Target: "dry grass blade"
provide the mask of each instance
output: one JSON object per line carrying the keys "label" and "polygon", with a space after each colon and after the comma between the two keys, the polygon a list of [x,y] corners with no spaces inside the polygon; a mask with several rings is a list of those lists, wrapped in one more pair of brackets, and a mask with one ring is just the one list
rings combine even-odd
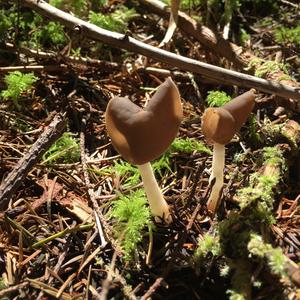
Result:
{"label": "dry grass blade", "polygon": [[87,258],[82,264],[79,269],[77,273],[77,275],[79,275],[85,266],[101,251],[101,246],[98,246]]}
{"label": "dry grass blade", "polygon": [[79,225],[72,228],[66,228],[66,229],[48,237],[37,242],[32,245],[32,248],[37,248],[42,246],[55,239],[65,236],[66,234],[73,233],[78,231],[87,230],[91,229],[94,225],[95,224],[87,224],[83,225]]}
{"label": "dry grass blade", "polygon": [[[28,280],[30,284],[30,285],[41,290],[45,293],[53,297],[57,297],[56,296],[59,291],[59,290],[48,285],[44,283],[37,280],[29,279]],[[61,300],[74,300],[74,299],[70,294],[63,292],[60,297]]]}
{"label": "dry grass blade", "polygon": [[74,274],[71,274],[63,284],[59,290],[58,291],[56,295],[56,298],[60,298],[66,288],[70,283],[76,276],[76,273],[72,273]]}

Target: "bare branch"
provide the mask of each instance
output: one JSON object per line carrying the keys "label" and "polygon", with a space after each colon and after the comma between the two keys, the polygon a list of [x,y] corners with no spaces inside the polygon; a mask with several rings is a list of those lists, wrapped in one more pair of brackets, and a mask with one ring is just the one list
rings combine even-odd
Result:
{"label": "bare branch", "polygon": [[16,191],[33,166],[38,162],[41,157],[48,149],[61,135],[63,131],[65,126],[65,122],[64,118],[61,114],[57,114],[53,120],[27,153],[23,157],[18,163],[8,176],[5,178],[0,187],[0,211],[5,209],[9,203],[9,202]]}
{"label": "bare branch", "polygon": [[253,76],[226,69],[181,56],[141,42],[129,36],[109,31],[75,17],[56,8],[41,0],[24,0],[22,5],[27,5],[41,14],[59,22],[70,28],[75,30],[84,36],[120,48],[147,56],[156,60],[179,68],[188,71],[201,74],[211,79],[218,80],[224,84],[242,86],[259,90],[268,93],[274,94],[286,98],[291,98],[296,100],[300,100],[300,89],[282,84],[278,82],[267,80]]}

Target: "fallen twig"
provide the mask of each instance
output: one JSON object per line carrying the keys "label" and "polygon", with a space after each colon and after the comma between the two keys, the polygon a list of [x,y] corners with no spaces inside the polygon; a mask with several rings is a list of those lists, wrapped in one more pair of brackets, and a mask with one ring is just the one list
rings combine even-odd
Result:
{"label": "fallen twig", "polygon": [[65,126],[64,118],[61,114],[57,114],[53,120],[36,142],[35,142],[31,148],[23,157],[7,177],[5,178],[0,187],[0,211],[5,210],[9,203],[12,197],[28,173],[34,165],[38,162],[41,157],[48,149],[61,135]]}
{"label": "fallen twig", "polygon": [[76,28],[80,35],[109,44],[113,46],[135,52],[182,69],[204,75],[209,78],[216,79],[225,84],[242,86],[256,89],[267,93],[276,94],[285,98],[291,98],[296,100],[300,100],[300,89],[282,84],[278,82],[267,80],[253,76],[229,70],[178,55],[141,42],[129,36],[109,31],[75,17],[56,8],[43,1],[29,0],[24,0],[22,4],[30,7],[45,16],[59,22],[72,29]]}
{"label": "fallen twig", "polygon": [[0,67],[0,73],[5,73],[17,71],[28,72],[34,71],[37,72],[43,72],[41,71],[48,72],[59,71],[66,70],[68,66],[61,64],[57,65],[47,65],[45,66],[41,65],[23,66],[16,66],[4,67]]}
{"label": "fallen twig", "polygon": [[[82,64],[87,66],[96,67],[101,67],[105,69],[113,70],[117,70],[121,68],[121,65],[115,62],[108,61],[89,58],[79,57],[64,55],[59,55],[54,52],[47,52],[39,50],[36,50],[25,47],[20,47],[15,46],[11,43],[6,42],[5,44],[6,48],[15,52],[23,53],[27,56],[32,57],[39,59],[54,59],[61,62],[68,64]],[[37,68],[37,71],[39,71],[38,66],[21,66],[26,69],[21,71],[25,71],[29,68]],[[61,64],[56,66],[49,66],[50,67],[57,67],[66,68],[65,64]],[[48,66],[40,66],[46,68]],[[47,71],[45,68],[43,71]],[[3,69],[5,72],[5,67]]]}

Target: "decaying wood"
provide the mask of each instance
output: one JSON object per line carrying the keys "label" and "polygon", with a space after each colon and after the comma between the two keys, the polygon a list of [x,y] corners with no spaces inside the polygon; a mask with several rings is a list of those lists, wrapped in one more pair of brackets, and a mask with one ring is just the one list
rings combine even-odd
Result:
{"label": "decaying wood", "polygon": [[78,37],[83,36],[109,44],[116,47],[124,49],[147,56],[156,60],[179,68],[188,71],[200,74],[212,79],[216,79],[225,84],[242,86],[259,90],[268,93],[274,94],[286,98],[291,98],[295,100],[300,100],[300,89],[282,84],[278,82],[267,80],[253,76],[229,70],[178,55],[141,42],[129,36],[109,31],[75,17],[56,8],[43,1],[28,0],[24,0],[22,4],[32,8],[42,15],[59,22],[72,29],[76,29],[78,33]]}
{"label": "decaying wood", "polygon": [[17,189],[21,184],[24,179],[35,164],[39,161],[41,157],[49,148],[61,135],[64,129],[65,125],[65,119],[61,114],[57,114],[53,120],[43,133],[18,163],[7,177],[5,178],[0,187],[0,211],[5,210]]}

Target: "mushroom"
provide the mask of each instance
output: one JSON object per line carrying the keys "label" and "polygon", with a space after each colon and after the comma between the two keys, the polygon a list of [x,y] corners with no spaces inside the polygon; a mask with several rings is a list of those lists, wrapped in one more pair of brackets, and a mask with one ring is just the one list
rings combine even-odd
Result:
{"label": "mushroom", "polygon": [[211,107],[206,109],[202,118],[202,132],[207,139],[214,144],[213,149],[212,168],[209,180],[209,185],[213,184],[207,204],[207,208],[213,215],[218,207],[224,180],[223,176],[225,161],[225,144],[229,143],[235,134],[245,122],[254,107],[255,101],[255,90],[251,88],[251,90],[233,99],[222,107],[215,108]]}
{"label": "mushroom", "polygon": [[132,102],[127,98],[121,97],[113,97],[108,104],[105,116],[106,126],[108,133],[115,148],[121,155],[128,162],[137,166],[141,175],[145,191],[148,199],[151,212],[155,217],[156,221],[164,220],[169,224],[172,220],[168,205],[163,196],[153,173],[150,161],[159,157],[170,145],[177,135],[183,114],[179,91],[170,77],[165,82],[160,85],[157,90],[144,109],[141,108]]}

